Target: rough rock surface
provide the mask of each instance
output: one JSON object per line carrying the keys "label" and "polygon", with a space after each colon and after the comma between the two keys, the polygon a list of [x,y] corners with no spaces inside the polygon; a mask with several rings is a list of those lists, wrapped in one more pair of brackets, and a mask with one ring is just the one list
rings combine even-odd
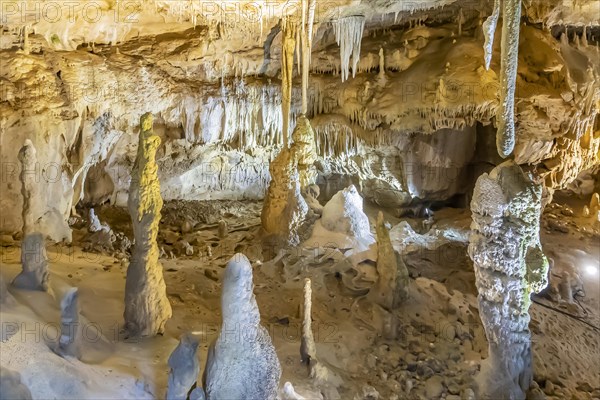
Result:
{"label": "rough rock surface", "polygon": [[483,365],[479,381],[479,399],[523,399],[532,381],[532,361],[529,322],[530,295],[544,289],[548,283],[548,262],[542,251],[539,237],[542,188],[514,162],[509,161],[495,168],[490,174],[484,174],[478,179],[471,205],[473,221],[469,247],[469,254],[474,263],[480,315],[489,343],[489,357]]}
{"label": "rough rock surface", "polygon": [[300,186],[302,188],[312,185],[316,182],[317,172],[314,164],[317,159],[317,153],[314,138],[314,132],[307,117],[301,114],[296,121],[296,125],[292,134],[292,141],[293,139],[292,149],[296,154],[297,166],[299,178]]}
{"label": "rough rock surface", "polygon": [[205,381],[206,400],[228,399],[233,400],[255,399],[276,400],[281,370],[279,361],[270,337],[266,329],[260,325],[260,314],[253,291],[253,282],[252,267],[247,257],[242,254],[236,254],[228,263],[224,273],[222,293],[222,328],[218,338],[209,351],[206,368]]}
{"label": "rough rock surface", "polygon": [[21,377],[19,373],[10,370],[4,367],[0,366],[0,398],[4,400],[31,400],[32,396],[29,390],[25,385],[21,383]]}
{"label": "rough rock surface", "polygon": [[189,333],[182,336],[178,345],[174,351],[170,355],[168,362],[170,369],[166,399],[169,400],[186,400],[190,391],[197,380],[200,369],[199,362],[197,356],[197,351],[199,343],[199,338]]}
{"label": "rough rock surface", "polygon": [[139,136],[140,142],[131,185],[128,207],[131,217],[134,231],[135,243],[130,263],[127,272],[125,294],[125,309],[124,314],[125,326],[129,334],[133,336],[153,336],[163,332],[165,323],[172,316],[172,310],[166,294],[166,288],[163,276],[162,266],[159,261],[159,251],[157,243],[157,237],[163,202],[160,193],[160,189],[155,158],[160,139],[152,130],[153,118],[151,114],[144,114],[140,119],[141,131]]}

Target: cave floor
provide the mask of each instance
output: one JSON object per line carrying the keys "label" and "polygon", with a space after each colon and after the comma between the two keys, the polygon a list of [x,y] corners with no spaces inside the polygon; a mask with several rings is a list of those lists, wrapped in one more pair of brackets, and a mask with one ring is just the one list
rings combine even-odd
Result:
{"label": "cave floor", "polygon": [[[121,331],[127,261],[122,254],[110,255],[84,251],[87,232],[84,228],[74,230],[74,245],[49,245],[51,291],[47,293],[10,289],[15,301],[1,310],[2,332],[0,364],[21,373],[34,398],[113,399],[163,398],[168,374],[167,360],[181,334],[192,331],[201,336],[199,356],[203,367],[210,342],[216,338],[220,325],[220,280],[225,264],[235,253],[242,252],[253,262],[255,291],[264,326],[270,331],[283,369],[282,382],[291,381],[298,392],[308,398],[368,399],[377,390],[380,399],[457,399],[468,392],[482,359],[487,356],[487,344],[478,314],[472,265],[466,253],[470,214],[465,210],[447,208],[436,212],[434,230],[453,234],[443,241],[431,234],[414,234],[408,243],[401,243],[395,228],[390,232],[394,246],[400,248],[411,275],[410,300],[395,312],[398,322],[398,337],[389,339],[380,334],[384,314],[365,296],[377,277],[371,250],[353,254],[325,245],[276,251],[260,237],[260,202],[172,202],[164,205],[159,242],[165,250],[161,260],[173,315],[163,336],[140,340],[125,339]],[[566,301],[552,290],[535,297],[530,311],[535,379],[550,399],[590,399],[600,397],[598,369],[600,362],[599,229],[581,217],[573,216],[561,205],[551,204],[543,215],[542,242],[546,253],[554,259],[550,287],[556,287],[567,280],[573,288],[574,300]],[[84,344],[82,360],[62,359],[47,348],[57,337],[61,297],[72,285],[79,288]],[[313,281],[313,323],[318,357],[329,369],[329,385],[314,385],[299,357],[301,325],[302,286],[305,276]],[[131,236],[128,215],[122,210],[104,206],[97,215],[115,231]],[[20,248],[14,246],[2,248],[1,273],[7,283],[20,271]],[[186,256],[176,243],[184,239],[193,246],[194,255]],[[228,235],[219,238],[218,220],[227,221]],[[379,209],[366,205],[365,210],[373,224]],[[386,212],[386,219],[396,228],[401,220]],[[408,218],[408,223],[418,231],[422,220]]]}

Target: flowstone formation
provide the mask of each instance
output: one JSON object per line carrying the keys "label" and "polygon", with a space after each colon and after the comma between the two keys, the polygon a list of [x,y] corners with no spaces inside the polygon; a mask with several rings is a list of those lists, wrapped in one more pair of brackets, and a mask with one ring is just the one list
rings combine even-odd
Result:
{"label": "flowstone formation", "polygon": [[205,390],[207,400],[219,400],[223,399],[234,400],[257,399],[272,400],[276,399],[281,371],[279,361],[270,337],[266,329],[260,325],[260,314],[253,291],[253,280],[252,267],[247,257],[242,254],[236,254],[228,263],[224,273],[222,295],[222,328],[218,338],[209,350],[205,376]]}
{"label": "flowstone formation", "polygon": [[373,300],[386,309],[390,311],[396,308],[404,301],[408,298],[408,293],[409,275],[406,266],[399,255],[395,251],[391,242],[389,232],[385,224],[383,213],[380,211],[378,215],[376,226],[377,240],[377,264],[378,280],[372,292],[372,296]]}
{"label": "flowstone formation", "polygon": [[81,358],[81,338],[79,334],[79,316],[78,293],[78,288],[71,288],[64,296],[61,302],[61,331],[59,340],[57,347],[54,351],[63,357],[68,356],[77,358]]}
{"label": "flowstone formation", "polygon": [[508,161],[495,168],[490,174],[484,174],[478,179],[471,204],[473,222],[469,248],[469,254],[474,263],[479,303],[479,311],[489,344],[489,357],[482,366],[479,382],[480,399],[524,399],[532,381],[532,361],[529,325],[530,295],[544,289],[548,283],[548,262],[542,251],[539,236],[542,188],[514,162]]}
{"label": "flowstone formation", "polygon": [[323,208],[321,223],[324,228],[331,231],[343,233],[355,238],[370,238],[371,236],[369,221],[363,210],[363,200],[353,184],[347,188],[338,192],[330,200]]}
{"label": "flowstone formation", "polygon": [[186,400],[194,384],[196,383],[200,368],[197,356],[197,351],[199,343],[199,337],[189,333],[182,336],[178,345],[171,354],[168,360],[168,364],[170,368],[166,398],[168,400]]}
{"label": "flowstone formation", "polygon": [[128,333],[133,336],[152,336],[163,333],[165,324],[172,314],[172,310],[166,294],[166,287],[163,277],[162,266],[159,262],[159,251],[157,239],[163,201],[161,197],[155,157],[157,149],[160,144],[160,138],[152,131],[153,121],[152,114],[146,113],[141,117],[140,124],[139,144],[136,161],[132,171],[132,178],[129,195],[128,207],[132,220],[135,242],[130,264],[127,271],[125,294],[125,309],[124,313],[125,327]]}
{"label": "flowstone formation", "polygon": [[22,215],[23,223],[22,233],[24,237],[35,231],[35,227],[34,214],[36,206],[35,202],[39,193],[37,189],[39,183],[37,179],[39,176],[37,172],[38,165],[37,156],[37,152],[30,139],[26,139],[23,146],[20,150],[18,155],[18,159],[21,165],[21,172],[19,176],[21,183],[21,192],[23,199]]}

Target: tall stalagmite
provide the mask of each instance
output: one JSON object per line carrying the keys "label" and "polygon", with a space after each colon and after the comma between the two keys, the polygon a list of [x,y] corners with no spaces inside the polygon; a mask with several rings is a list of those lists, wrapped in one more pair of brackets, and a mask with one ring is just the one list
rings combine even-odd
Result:
{"label": "tall stalagmite", "polygon": [[32,142],[27,138],[18,154],[18,159],[21,164],[21,170],[20,177],[23,200],[22,216],[23,222],[23,240],[21,246],[21,254],[22,272],[16,276],[12,283],[13,286],[23,289],[48,291],[48,283],[49,275],[47,270],[48,266],[44,235],[36,231],[34,213],[38,207],[37,199],[39,194],[37,189],[39,184],[40,172],[35,149]]}
{"label": "tall stalagmite", "polygon": [[128,208],[132,219],[135,241],[134,249],[127,272],[125,294],[125,309],[124,316],[126,329],[131,336],[152,336],[163,332],[165,323],[172,315],[171,307],[166,294],[166,287],[163,277],[162,266],[159,262],[159,249],[156,241],[159,227],[163,202],[160,191],[160,184],[158,178],[158,169],[155,159],[156,152],[160,144],[160,138],[152,131],[153,121],[152,114],[146,113],[141,118],[141,126],[139,138],[139,144],[136,161],[132,171],[132,179],[129,193]]}
{"label": "tall stalagmite", "polygon": [[292,134],[293,143],[291,149],[295,156],[297,163],[298,176],[301,188],[304,188],[315,183],[317,176],[316,168],[314,164],[317,159],[316,147],[314,137],[314,132],[306,115],[300,115],[297,120],[296,126]]}
{"label": "tall stalagmite", "polygon": [[513,152],[516,140],[515,135],[515,101],[516,83],[518,62],[521,10],[521,0],[503,0],[503,21],[501,47],[501,70],[500,74],[501,84],[501,94],[500,108],[497,114],[497,123],[498,127],[497,136],[497,149],[500,156],[504,158],[508,157]]}
{"label": "tall stalagmite", "polygon": [[530,294],[539,292],[547,286],[548,262],[542,251],[539,237],[542,191],[541,185],[534,183],[531,176],[527,174],[514,162],[508,161],[495,168],[490,174],[484,174],[478,179],[471,204],[473,222],[469,248],[469,254],[474,263],[480,315],[489,343],[489,358],[484,362],[479,379],[480,399],[524,399],[532,379],[532,362],[529,323]]}

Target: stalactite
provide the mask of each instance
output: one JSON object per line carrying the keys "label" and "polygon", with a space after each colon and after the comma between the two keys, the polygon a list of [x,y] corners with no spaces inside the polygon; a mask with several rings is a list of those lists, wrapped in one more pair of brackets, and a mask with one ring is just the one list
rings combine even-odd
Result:
{"label": "stalactite", "polygon": [[292,95],[292,87],[293,71],[294,55],[296,44],[297,25],[292,21],[284,19],[282,29],[283,40],[282,41],[282,61],[281,65],[282,87],[282,98],[283,134],[283,144],[284,148],[289,148],[289,123]]}
{"label": "stalactite", "polygon": [[515,98],[516,84],[518,61],[519,39],[521,12],[521,0],[503,0],[503,20],[501,48],[502,56],[500,77],[501,81],[501,96],[500,109],[497,115],[497,123],[498,127],[497,136],[497,149],[500,156],[504,158],[508,157],[513,152],[515,144]]}
{"label": "stalactite", "polygon": [[355,77],[360,56],[362,36],[364,31],[365,21],[365,16],[351,16],[342,18],[334,23],[334,31],[337,43],[340,47],[341,67],[342,82],[346,81],[349,77],[350,59],[352,55],[352,65],[353,77]]}
{"label": "stalactite", "polygon": [[316,0],[310,0],[310,4],[308,6],[308,10],[305,11],[307,0],[303,0],[302,36],[302,104],[301,113],[306,115],[308,111],[308,85],[312,47],[312,26],[314,22],[314,16],[316,5]]}
{"label": "stalactite", "polygon": [[157,238],[163,202],[160,191],[160,184],[158,178],[158,167],[155,160],[156,152],[160,144],[160,138],[152,131],[153,123],[152,114],[146,113],[141,117],[138,149],[137,156],[132,172],[132,179],[129,192],[128,209],[132,219],[135,241],[134,248],[127,271],[125,293],[125,308],[124,315],[126,331],[132,336],[153,336],[163,332],[165,323],[172,316],[172,309],[166,294],[166,287],[163,276],[162,266],[159,261],[159,253]]}

